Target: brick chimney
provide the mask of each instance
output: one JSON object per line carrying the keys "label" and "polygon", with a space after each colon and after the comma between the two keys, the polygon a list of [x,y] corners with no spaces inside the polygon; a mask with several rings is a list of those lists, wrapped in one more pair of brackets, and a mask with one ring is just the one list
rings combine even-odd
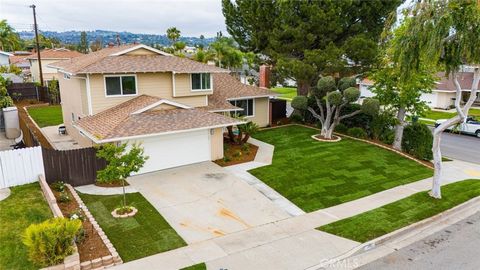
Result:
{"label": "brick chimney", "polygon": [[261,65],[260,67],[259,76],[259,87],[266,88],[270,88],[270,66],[265,65]]}

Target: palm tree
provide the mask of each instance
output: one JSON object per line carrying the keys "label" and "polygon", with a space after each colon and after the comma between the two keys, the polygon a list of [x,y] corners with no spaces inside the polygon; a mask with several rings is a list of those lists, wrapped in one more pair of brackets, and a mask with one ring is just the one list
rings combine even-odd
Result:
{"label": "palm tree", "polygon": [[13,51],[19,48],[20,46],[20,39],[18,35],[13,28],[9,25],[5,19],[0,21],[0,47],[2,51]]}
{"label": "palm tree", "polygon": [[166,34],[167,32],[167,37],[171,42],[172,44],[176,43],[176,42],[180,37],[180,30],[179,30],[175,27],[171,27],[167,29]]}

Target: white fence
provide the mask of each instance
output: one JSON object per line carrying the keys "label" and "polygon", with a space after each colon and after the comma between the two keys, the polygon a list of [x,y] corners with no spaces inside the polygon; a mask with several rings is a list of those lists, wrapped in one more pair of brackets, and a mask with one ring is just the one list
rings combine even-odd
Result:
{"label": "white fence", "polygon": [[45,175],[41,146],[33,147],[4,151],[0,152],[0,189],[3,188],[26,184],[38,181],[38,176],[41,174]]}

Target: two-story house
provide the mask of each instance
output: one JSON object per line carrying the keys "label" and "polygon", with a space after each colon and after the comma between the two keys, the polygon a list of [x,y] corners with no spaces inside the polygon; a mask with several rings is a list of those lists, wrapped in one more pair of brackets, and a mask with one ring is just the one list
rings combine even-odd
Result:
{"label": "two-story house", "polygon": [[[41,62],[44,85],[48,86],[48,82],[54,79],[58,79],[57,69],[50,67],[49,65],[56,62],[63,60],[68,60],[72,58],[84,55],[78,52],[70,50],[65,48],[56,48],[54,49],[46,49],[41,51]],[[30,65],[31,78],[33,82],[40,82],[40,68],[37,54],[35,52],[26,58],[29,61]]]}
{"label": "two-story house", "polygon": [[229,75],[229,71],[213,66],[174,56],[147,46],[140,44],[105,48],[99,51],[50,65],[58,70],[64,122],[68,133],[82,146],[86,147],[98,144],[116,142],[141,143],[149,158],[140,173],[144,173],[199,162],[223,158],[223,129],[242,122],[229,116],[236,113],[262,126],[268,125],[270,112],[269,97],[275,95],[267,89],[245,85]]}

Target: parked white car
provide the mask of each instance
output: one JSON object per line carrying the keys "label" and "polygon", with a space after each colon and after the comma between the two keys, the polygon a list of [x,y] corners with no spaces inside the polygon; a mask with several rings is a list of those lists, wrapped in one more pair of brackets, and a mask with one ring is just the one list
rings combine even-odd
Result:
{"label": "parked white car", "polygon": [[[474,117],[470,116],[466,118],[466,119],[463,123],[447,128],[448,131],[454,131],[465,134],[474,135],[480,138],[480,121],[476,120]],[[444,122],[448,120],[446,119],[440,119],[435,122],[435,127],[437,127]]]}

